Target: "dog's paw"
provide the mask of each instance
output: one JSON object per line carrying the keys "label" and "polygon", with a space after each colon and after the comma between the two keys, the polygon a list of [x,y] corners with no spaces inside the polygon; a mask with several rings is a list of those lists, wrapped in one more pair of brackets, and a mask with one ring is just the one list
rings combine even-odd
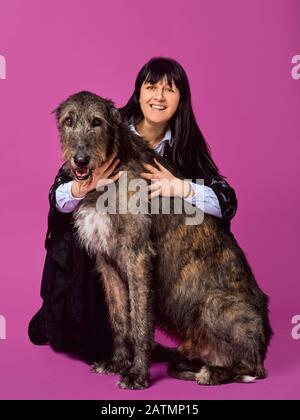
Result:
{"label": "dog's paw", "polygon": [[203,366],[200,370],[195,376],[197,384],[208,385],[210,385],[211,373],[210,369],[206,366]]}
{"label": "dog's paw", "polygon": [[96,363],[96,362],[91,365],[91,370],[92,372],[100,374],[113,375],[120,373],[125,370],[128,366],[129,365],[124,366],[122,363],[114,361],[104,361],[102,362]]}
{"label": "dog's paw", "polygon": [[149,378],[144,375],[143,375],[128,371],[128,372],[123,374],[119,382],[118,381],[118,385],[121,389],[140,390],[150,387],[149,386]]}

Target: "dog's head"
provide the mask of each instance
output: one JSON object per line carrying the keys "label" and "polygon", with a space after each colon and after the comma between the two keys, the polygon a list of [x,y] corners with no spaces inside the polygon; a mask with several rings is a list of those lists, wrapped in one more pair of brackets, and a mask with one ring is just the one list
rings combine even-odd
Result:
{"label": "dog's head", "polygon": [[103,164],[111,153],[118,151],[118,129],[121,122],[121,118],[119,112],[114,106],[113,102],[102,98],[90,92],[81,92],[71,96],[65,101],[59,105],[55,112],[60,133],[63,158],[69,165],[75,177],[79,180],[84,180],[90,177],[95,166]]}

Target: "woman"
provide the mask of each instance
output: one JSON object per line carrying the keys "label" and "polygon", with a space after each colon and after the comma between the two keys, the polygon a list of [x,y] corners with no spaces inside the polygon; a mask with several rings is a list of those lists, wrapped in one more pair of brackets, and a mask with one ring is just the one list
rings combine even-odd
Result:
{"label": "woman", "polygon": [[[121,173],[111,177],[119,162],[117,156],[112,155],[104,165],[96,169],[90,181],[73,181],[67,174],[63,165],[50,190],[50,209],[48,219],[48,230],[45,244],[47,252],[42,281],[41,294],[44,303],[29,325],[29,337],[34,344],[50,343],[56,349],[76,354],[88,361],[99,360],[109,357],[113,345],[107,310],[102,285],[94,268],[94,259],[89,257],[76,241],[72,224],[72,212],[80,201],[87,193],[95,188],[98,181],[105,178],[110,178],[116,182]],[[230,222],[236,211],[237,203],[234,191],[219,173],[218,169],[211,157],[208,146],[196,122],[191,104],[191,97],[188,79],[181,65],[174,60],[159,57],[151,59],[140,71],[135,82],[135,89],[126,106],[120,110],[124,122],[158,153],[171,161],[188,181],[175,178],[169,171],[157,162],[152,165],[145,164],[145,170],[140,177],[155,180],[149,188],[151,197],[158,195],[179,196],[195,205],[204,201],[204,211],[216,217],[223,229],[230,229]],[[196,179],[204,179],[204,198],[202,189],[195,183]],[[169,180],[174,187],[171,191],[167,187]]]}

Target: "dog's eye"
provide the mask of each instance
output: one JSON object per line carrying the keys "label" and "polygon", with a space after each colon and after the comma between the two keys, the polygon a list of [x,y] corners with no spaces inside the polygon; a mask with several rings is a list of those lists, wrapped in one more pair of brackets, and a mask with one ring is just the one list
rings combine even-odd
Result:
{"label": "dog's eye", "polygon": [[101,119],[97,117],[94,117],[92,121],[92,126],[95,127],[99,127],[101,124]]}
{"label": "dog's eye", "polygon": [[72,118],[68,117],[69,118],[66,118],[64,122],[66,126],[71,127],[72,127],[73,123]]}

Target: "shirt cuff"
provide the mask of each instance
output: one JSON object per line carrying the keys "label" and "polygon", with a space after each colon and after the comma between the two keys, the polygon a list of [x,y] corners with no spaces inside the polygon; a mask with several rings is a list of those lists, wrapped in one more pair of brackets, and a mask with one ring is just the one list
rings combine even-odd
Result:
{"label": "shirt cuff", "polygon": [[56,206],[57,210],[63,213],[69,213],[73,211],[77,206],[82,199],[84,197],[74,197],[72,194],[71,189],[74,181],[71,181],[60,185],[59,186],[56,190]]}
{"label": "shirt cuff", "polygon": [[206,186],[202,184],[195,183],[188,181],[191,187],[195,194],[194,196],[191,195],[184,200],[194,205],[205,212],[219,218],[222,218],[222,214],[218,198],[212,188]]}

